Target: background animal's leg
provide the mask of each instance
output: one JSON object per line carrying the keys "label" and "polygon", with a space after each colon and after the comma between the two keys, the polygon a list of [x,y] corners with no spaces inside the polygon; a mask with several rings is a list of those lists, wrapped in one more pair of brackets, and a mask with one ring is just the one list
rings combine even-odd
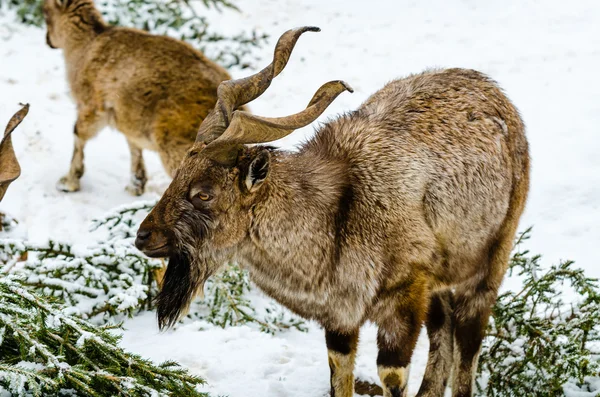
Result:
{"label": "background animal's leg", "polygon": [[129,147],[131,156],[131,180],[126,189],[129,193],[135,196],[139,196],[143,194],[145,186],[147,179],[145,167],[142,153],[142,149],[138,147],[132,142],[128,140]]}
{"label": "background animal's leg", "polygon": [[356,353],[358,342],[359,330],[357,329],[349,333],[326,330],[325,335],[330,369],[331,397],[353,397],[354,393],[354,379],[353,372]]}
{"label": "background animal's leg", "polygon": [[399,287],[397,293],[380,303],[383,306],[387,306],[387,310],[383,313],[378,314],[379,318],[377,322],[379,327],[377,340],[379,351],[377,359],[378,372],[382,383],[385,397],[402,397],[407,396],[407,385],[409,374],[409,366],[412,354],[427,312],[427,299],[425,293],[425,284],[420,282],[414,282],[410,285]]}
{"label": "background animal's leg", "polygon": [[93,111],[89,112],[80,112],[74,128],[74,148],[73,155],[69,172],[58,181],[57,186],[58,189],[65,192],[74,192],[80,190],[80,179],[84,173],[84,148],[87,141],[95,136],[105,125],[103,121],[103,116]]}
{"label": "background animal's leg", "polygon": [[427,316],[426,323],[430,346],[426,371],[417,396],[420,397],[443,397],[452,368],[453,352],[454,325],[453,323],[453,293],[450,291],[444,291],[432,295]]}

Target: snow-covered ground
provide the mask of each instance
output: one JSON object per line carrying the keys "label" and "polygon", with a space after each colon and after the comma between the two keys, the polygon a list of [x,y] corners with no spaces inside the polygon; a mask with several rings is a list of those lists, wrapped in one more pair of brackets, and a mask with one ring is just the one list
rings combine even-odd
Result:
{"label": "snow-covered ground", "polygon": [[[266,94],[250,106],[253,112],[268,116],[287,115],[302,109],[322,82],[341,78],[355,87],[355,94],[342,94],[319,121],[354,108],[387,81],[432,67],[465,67],[479,69],[496,79],[521,111],[527,125],[533,163],[531,194],[521,227],[535,226],[529,249],[544,254],[546,264],[572,258],[593,277],[600,277],[596,243],[600,242],[600,84],[600,4],[595,0],[562,1],[515,0],[498,2],[460,1],[326,0],[240,0],[241,14],[213,15],[213,22],[228,32],[257,28],[275,37],[289,28],[304,25],[319,25],[324,31],[303,35],[288,66]],[[72,128],[76,113],[68,95],[61,52],[45,47],[45,31],[14,24],[10,15],[0,16],[0,124],[5,123],[23,101],[31,104],[30,114],[12,138],[22,166],[22,177],[10,188],[0,208],[18,219],[32,240],[44,241],[49,238],[87,243],[89,221],[116,206],[134,201],[123,189],[129,178],[129,154],[123,135],[108,130],[87,146],[86,169],[81,192],[66,195],[57,191],[53,185],[67,170],[72,151]],[[186,325],[173,332],[159,334],[151,312],[127,322],[123,346],[156,360],[175,359],[206,379],[212,395],[247,396],[323,396],[327,394],[329,377],[323,331],[313,324],[307,333],[291,331],[273,337],[247,327],[199,329],[201,324]],[[376,381],[375,329],[369,326],[363,331],[356,372],[363,379]],[[170,182],[155,154],[145,153],[150,179],[144,199],[158,197]],[[416,392],[426,362],[427,340],[421,337],[413,362],[410,390]],[[279,143],[288,148],[312,135],[313,128],[305,128]],[[265,64],[270,60],[273,42],[260,51]],[[247,72],[234,72],[236,78],[244,76]]]}

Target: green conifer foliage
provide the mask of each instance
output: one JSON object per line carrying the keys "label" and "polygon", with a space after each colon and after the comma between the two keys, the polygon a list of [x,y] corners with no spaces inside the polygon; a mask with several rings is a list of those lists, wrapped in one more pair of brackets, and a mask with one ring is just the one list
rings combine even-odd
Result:
{"label": "green conifer foliage", "polygon": [[491,397],[530,396],[546,397],[563,396],[569,391],[578,396],[600,396],[600,289],[598,280],[586,277],[583,270],[575,267],[573,261],[564,261],[550,267],[541,267],[541,255],[531,255],[522,245],[530,237],[530,228],[518,237],[510,264],[509,276],[522,279],[522,290],[503,292],[496,303],[479,362],[479,395]]}
{"label": "green conifer foliage", "polygon": [[116,326],[97,326],[76,317],[64,314],[64,307],[42,296],[31,293],[21,277],[11,275],[0,276],[0,385],[14,396],[78,395],[87,396],[206,396],[196,390],[196,386],[203,383],[202,379],[192,376],[172,362],[156,365],[136,355],[128,353],[118,347],[119,337],[112,331]]}

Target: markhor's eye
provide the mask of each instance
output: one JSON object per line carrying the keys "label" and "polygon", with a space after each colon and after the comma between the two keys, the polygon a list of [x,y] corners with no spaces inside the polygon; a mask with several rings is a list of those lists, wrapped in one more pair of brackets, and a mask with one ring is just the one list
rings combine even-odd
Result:
{"label": "markhor's eye", "polygon": [[196,194],[196,197],[203,201],[206,201],[210,200],[211,196],[209,194],[201,192],[200,192]]}
{"label": "markhor's eye", "polygon": [[199,191],[192,196],[190,200],[192,204],[196,209],[201,210],[205,208],[208,203],[212,198],[213,197],[209,194],[202,191]]}
{"label": "markhor's eye", "polygon": [[207,205],[214,199],[213,190],[209,187],[196,184],[190,188],[189,195],[189,200],[194,207],[199,210],[206,209]]}

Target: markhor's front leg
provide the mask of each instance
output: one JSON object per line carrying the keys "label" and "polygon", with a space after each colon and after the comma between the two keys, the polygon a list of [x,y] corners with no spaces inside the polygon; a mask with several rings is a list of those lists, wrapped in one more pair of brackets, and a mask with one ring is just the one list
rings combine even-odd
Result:
{"label": "markhor's front leg", "polygon": [[385,299],[380,301],[378,305],[381,310],[377,315],[378,335],[377,340],[379,351],[377,359],[378,372],[382,383],[384,397],[406,397],[408,392],[407,387],[409,372],[410,360],[426,315],[427,307],[424,284],[417,281],[407,285],[403,285]]}
{"label": "markhor's front leg", "polygon": [[351,332],[326,331],[325,335],[331,376],[331,397],[353,397],[354,393],[354,379],[353,372],[358,342],[359,330],[357,329]]}

